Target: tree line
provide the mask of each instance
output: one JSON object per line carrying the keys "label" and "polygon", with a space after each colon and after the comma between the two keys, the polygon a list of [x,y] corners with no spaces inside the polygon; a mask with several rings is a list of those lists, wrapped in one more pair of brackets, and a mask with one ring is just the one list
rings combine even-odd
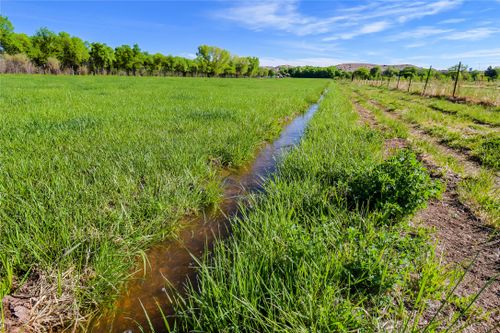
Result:
{"label": "tree line", "polygon": [[[407,79],[419,79],[423,81],[429,76],[430,79],[445,80],[455,80],[458,70],[458,65],[455,65],[445,70],[428,69],[409,66],[399,69],[393,67],[389,67],[382,71],[380,67],[376,66],[369,69],[365,67],[361,67],[352,72],[351,77],[353,79],[371,80],[390,79],[394,77],[399,77]],[[460,65],[460,77],[462,80],[475,81],[484,81],[482,80],[494,81],[500,78],[500,67],[495,67],[489,66],[485,71],[475,70],[466,65]]]}
{"label": "tree line", "polygon": [[323,67],[309,66],[299,66],[295,67],[289,66],[281,67],[278,72],[278,75],[294,77],[299,78],[333,78],[331,79],[340,78],[350,78],[350,74],[347,72],[341,70],[334,66]]}
{"label": "tree line", "polygon": [[0,16],[0,52],[2,56],[2,67],[0,72],[50,73],[87,74],[163,75],[198,76],[253,77],[275,75],[270,69],[259,66],[259,57],[242,57],[235,55],[224,49],[214,46],[202,45],[198,47],[196,59],[192,59],[158,53],[152,54],[141,50],[137,43],[132,46],[124,45],[113,48],[104,43],[94,42],[90,43],[64,32],[56,33],[44,27],[39,29],[32,37],[22,33],[15,33],[13,24],[4,16]]}

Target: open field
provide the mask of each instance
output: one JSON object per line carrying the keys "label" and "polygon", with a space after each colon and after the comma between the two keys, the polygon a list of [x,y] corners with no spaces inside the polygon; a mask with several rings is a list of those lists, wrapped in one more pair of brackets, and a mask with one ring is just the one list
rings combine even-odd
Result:
{"label": "open field", "polygon": [[[251,160],[262,143],[274,139],[289,118],[305,111],[308,105],[317,99],[327,82],[319,80],[246,80],[107,77],[1,76],[0,100],[0,297],[10,294],[41,300],[38,310],[56,316],[48,321],[44,318],[32,324],[48,327],[68,318],[74,321],[117,293],[136,261],[150,245],[174,234],[177,220],[188,214],[196,214],[204,207],[217,204],[220,199],[221,170],[238,167]],[[10,297],[3,300],[15,305],[21,298]]]}
{"label": "open field", "polygon": [[[161,296],[173,301],[173,312],[156,310],[165,320],[165,331],[312,331],[316,332],[445,331],[487,332],[500,318],[498,271],[499,201],[498,163],[499,109],[455,103],[367,86],[314,79],[285,79],[281,80],[176,78],[1,76],[0,103],[0,290],[7,321],[31,298],[30,328],[35,331],[65,328],[81,321],[80,329],[90,328],[84,317],[107,304],[131,284],[123,284],[141,264],[144,271],[155,259],[148,249],[163,239],[171,239],[178,249],[187,248],[199,232],[179,228],[179,221],[185,216],[205,220],[205,207],[230,205],[236,212],[219,216],[231,225],[231,235],[223,241],[212,235],[211,253],[205,252],[194,268],[197,283],[174,287],[163,276],[176,276],[185,270],[174,257],[156,280],[164,283]],[[328,88],[299,145],[287,151],[257,193],[229,192],[227,183],[242,175],[265,142],[272,142],[293,117],[305,111]],[[167,245],[156,256],[169,255]],[[146,322],[141,331],[155,331]],[[150,318],[145,307],[141,317]]]}

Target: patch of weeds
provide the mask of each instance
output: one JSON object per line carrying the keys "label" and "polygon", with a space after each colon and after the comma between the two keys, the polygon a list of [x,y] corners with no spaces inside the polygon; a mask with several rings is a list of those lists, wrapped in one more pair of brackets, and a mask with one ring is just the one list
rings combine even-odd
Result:
{"label": "patch of weeds", "polygon": [[353,178],[349,185],[347,199],[351,207],[363,207],[369,210],[376,210],[380,215],[381,220],[395,220],[399,219],[405,215],[412,214],[419,208],[424,207],[428,199],[435,196],[442,190],[442,186],[439,182],[431,180],[430,176],[424,167],[417,159],[414,153],[407,149],[403,149],[372,169]]}

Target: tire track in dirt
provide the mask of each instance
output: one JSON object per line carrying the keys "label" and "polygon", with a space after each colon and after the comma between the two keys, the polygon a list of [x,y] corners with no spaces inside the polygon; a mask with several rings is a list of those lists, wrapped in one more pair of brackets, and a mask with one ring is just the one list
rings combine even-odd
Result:
{"label": "tire track in dirt", "polygon": [[[481,165],[470,155],[466,151],[452,148],[441,142],[436,138],[432,136],[422,129],[417,125],[408,123],[397,113],[388,109],[383,105],[377,101],[369,98],[368,103],[381,110],[386,115],[397,121],[403,122],[407,125],[411,135],[418,140],[427,142],[431,144],[443,154],[451,156],[459,162],[464,168],[465,175],[469,177],[477,176],[481,171]],[[500,173],[495,171],[495,190],[500,189]]]}

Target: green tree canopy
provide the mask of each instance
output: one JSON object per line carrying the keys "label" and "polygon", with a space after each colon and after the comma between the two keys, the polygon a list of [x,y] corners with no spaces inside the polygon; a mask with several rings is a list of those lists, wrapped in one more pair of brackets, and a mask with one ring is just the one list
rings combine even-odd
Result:
{"label": "green tree canopy", "polygon": [[370,72],[367,68],[363,67],[361,67],[357,69],[353,72],[353,74],[355,78],[364,79],[368,79],[370,76]]}
{"label": "green tree canopy", "polygon": [[391,67],[387,67],[382,73],[382,76],[390,78],[395,76],[399,73],[398,72],[395,68]]}
{"label": "green tree canopy", "polygon": [[45,67],[47,63],[47,59],[50,57],[57,57],[58,51],[58,38],[56,34],[45,27],[39,29],[31,39],[33,48],[32,50],[31,59],[39,66]]}
{"label": "green tree canopy", "polygon": [[490,66],[485,70],[484,74],[488,79],[488,81],[493,81],[499,78],[500,76],[500,67],[492,68],[494,67]]}
{"label": "green tree canopy", "polygon": [[110,71],[116,58],[113,49],[107,45],[102,43],[90,43],[89,61],[91,69],[94,73],[101,73],[105,70]]}
{"label": "green tree canopy", "polygon": [[418,72],[418,70],[416,67],[408,66],[409,67],[405,67],[402,71],[401,69],[400,75],[407,79],[410,78],[412,78],[416,76]]}
{"label": "green tree canopy", "polygon": [[89,60],[89,51],[86,45],[80,38],[71,36],[65,32],[60,32],[57,40],[58,48],[57,57],[61,63],[63,68],[69,68],[75,71],[85,62]]}
{"label": "green tree canopy", "polygon": [[218,47],[205,45],[198,46],[197,58],[201,66],[203,71],[207,74],[217,76],[224,72],[225,67],[228,65],[231,57],[229,51],[223,49]]}
{"label": "green tree canopy", "polygon": [[373,80],[374,79],[378,78],[381,74],[381,70],[379,66],[375,66],[370,69],[370,76]]}

